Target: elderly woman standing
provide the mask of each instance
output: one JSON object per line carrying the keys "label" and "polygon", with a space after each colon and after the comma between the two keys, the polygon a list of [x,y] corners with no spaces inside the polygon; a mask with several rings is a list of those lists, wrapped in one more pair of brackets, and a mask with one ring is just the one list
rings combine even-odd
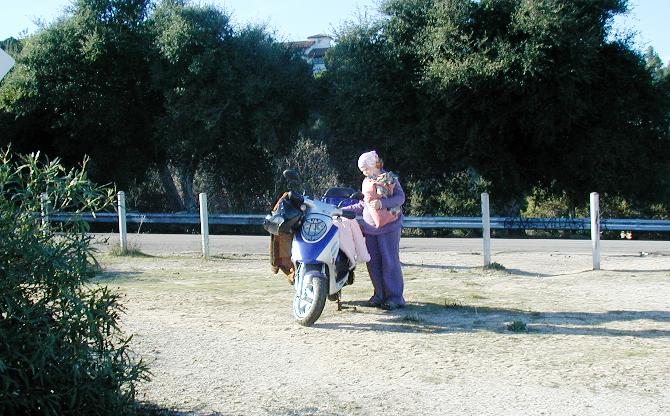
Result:
{"label": "elderly woman standing", "polygon": [[[363,184],[364,195],[368,188],[366,181],[374,183],[384,183],[388,185],[389,177],[393,182],[386,188],[391,189],[393,193],[381,195],[374,199],[368,197],[356,204],[342,208],[354,211],[363,215],[363,222],[362,226],[371,260],[367,264],[374,289],[374,293],[367,303],[371,306],[380,307],[390,310],[396,309],[404,306],[405,302],[403,295],[404,284],[399,255],[399,245],[403,217],[399,207],[405,202],[405,194],[396,176],[384,170],[382,160],[374,150],[362,154],[358,161],[358,166],[365,177]],[[395,213],[390,222],[385,222],[381,227],[376,219],[379,210],[389,210]]]}

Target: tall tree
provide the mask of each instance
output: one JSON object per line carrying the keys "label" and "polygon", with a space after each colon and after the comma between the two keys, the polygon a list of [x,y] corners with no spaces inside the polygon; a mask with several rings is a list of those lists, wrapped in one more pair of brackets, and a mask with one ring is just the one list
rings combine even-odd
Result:
{"label": "tall tree", "polygon": [[[4,133],[0,144],[12,143],[17,151],[26,152],[38,150],[62,157],[66,163],[75,163],[85,154],[90,155],[89,174],[99,182],[115,181],[122,189],[142,178],[148,169],[157,168],[167,191],[180,209],[195,209],[193,182],[196,173],[202,166],[219,173],[220,186],[233,196],[239,195],[246,183],[263,184],[266,193],[271,187],[271,154],[284,152],[308,116],[308,96],[312,81],[310,68],[295,52],[278,42],[263,27],[249,27],[234,31],[227,14],[214,7],[191,5],[187,0],[164,0],[156,4],[150,0],[77,0],[66,15],[34,36],[23,40],[17,67],[0,87],[0,123]],[[182,193],[180,197],[169,165],[175,169]]]}
{"label": "tall tree", "polygon": [[462,149],[464,157],[484,175],[494,179],[494,186],[500,193],[520,193],[536,182],[548,186],[554,181],[574,199],[591,191],[610,192],[638,198],[652,195],[639,183],[658,184],[658,171],[665,162],[658,155],[667,154],[668,141],[661,132],[668,123],[663,114],[660,91],[655,87],[639,56],[624,42],[609,39],[609,23],[614,15],[626,11],[626,1],[602,0],[589,2],[496,0],[484,0],[480,2],[448,1],[436,3],[426,35],[426,81],[434,86],[436,92],[454,103],[449,110],[460,123],[451,125],[451,130],[465,138]]}
{"label": "tall tree", "polygon": [[98,181],[114,181],[120,186],[125,186],[134,178],[140,178],[155,158],[156,152],[150,137],[157,100],[149,87],[148,40],[144,25],[151,0],[77,0],[67,14],[42,31],[26,39],[15,68],[0,89],[0,111],[7,133],[1,142],[12,142],[15,149],[22,152],[41,150],[53,155],[60,155],[65,162],[73,164],[85,154],[91,156],[90,175]]}
{"label": "tall tree", "polygon": [[348,148],[374,146],[400,156],[394,165],[417,177],[438,177],[467,167],[492,181],[492,189],[500,199],[515,200],[537,183],[564,190],[575,200],[594,190],[643,199],[656,198],[650,188],[668,189],[661,181],[668,166],[668,115],[667,95],[645,67],[644,59],[624,41],[610,37],[611,17],[626,10],[626,0],[569,1],[565,0],[387,0],[382,6],[383,19],[346,26],[329,58],[328,86],[334,104],[326,116],[336,143],[352,139],[360,142]]}
{"label": "tall tree", "polygon": [[329,144],[333,159],[346,182],[353,183],[356,176],[355,155],[372,148],[378,149],[388,164],[404,172],[417,171],[422,164],[421,159],[428,156],[425,152],[427,139],[430,135],[432,112],[426,91],[420,83],[421,65],[415,41],[415,35],[425,24],[425,7],[431,2],[423,1],[414,1],[399,5],[399,16],[391,15],[383,21],[364,20],[344,25],[337,35],[337,44],[327,55],[327,71],[319,81],[326,98],[317,108],[324,115],[327,127],[332,133]]}
{"label": "tall tree", "polygon": [[278,43],[262,28],[246,28],[236,33],[230,24],[229,16],[217,8],[206,6],[192,6],[180,1],[167,0],[158,7],[151,20],[152,34],[159,57],[153,68],[154,87],[163,94],[164,110],[158,120],[155,135],[166,155],[166,160],[175,166],[184,196],[184,209],[195,210],[193,180],[197,170],[207,164],[221,172],[222,185],[229,191],[237,184],[270,179],[271,167],[266,153],[275,150],[296,135],[298,127],[307,117],[306,89],[311,81],[309,67],[289,49]]}

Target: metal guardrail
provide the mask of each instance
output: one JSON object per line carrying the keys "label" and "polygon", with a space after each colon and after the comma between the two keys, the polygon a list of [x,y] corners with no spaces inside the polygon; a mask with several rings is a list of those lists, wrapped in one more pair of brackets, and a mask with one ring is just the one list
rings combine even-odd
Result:
{"label": "metal guardrail", "polygon": [[[126,213],[126,221],[130,223],[147,223],[170,224],[191,224],[195,225],[200,224],[200,218],[199,213]],[[262,225],[265,215],[243,214],[209,214],[209,224],[242,225]],[[118,223],[118,213],[104,213],[88,214],[52,213],[49,216],[50,221],[68,221],[75,215],[87,222],[96,223]]]}
{"label": "metal guardrail", "polygon": [[[513,217],[491,217],[491,229],[521,230],[591,230],[590,218],[535,218]],[[405,216],[403,228],[441,228],[464,229],[482,229],[482,217],[443,217],[421,216]],[[600,229],[604,231],[645,231],[670,232],[670,220],[628,219],[601,219]],[[126,213],[126,221],[131,223],[178,224],[188,224],[195,225],[200,224],[199,213]],[[209,224],[236,225],[262,225],[265,215],[245,214],[209,214]],[[82,214],[58,213],[53,213],[49,215],[49,221],[68,221],[75,215],[88,222],[97,223],[118,223],[118,215],[114,213]]]}

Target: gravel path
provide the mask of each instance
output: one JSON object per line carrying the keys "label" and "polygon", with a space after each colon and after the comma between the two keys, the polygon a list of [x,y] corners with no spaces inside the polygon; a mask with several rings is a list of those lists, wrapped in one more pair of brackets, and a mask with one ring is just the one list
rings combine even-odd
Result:
{"label": "gravel path", "polygon": [[[670,258],[662,253],[636,255],[623,253],[602,257],[607,270],[592,272],[589,253],[525,252],[494,252],[494,260],[506,267],[504,271],[481,270],[481,256],[469,250],[432,251],[402,251],[408,308],[389,312],[362,306],[372,291],[366,271],[360,267],[355,285],[345,288],[344,298],[350,308],[338,312],[330,301],[314,328],[296,326],[291,315],[292,287],[269,271],[267,256],[230,254],[205,261],[190,255],[126,258],[101,255],[106,271],[98,281],[126,293],[125,331],[134,334],[133,349],[151,365],[153,380],[140,387],[139,398],[181,414],[210,415],[371,415],[384,414],[463,415],[670,415]],[[516,320],[527,330],[513,333],[505,325]]]}

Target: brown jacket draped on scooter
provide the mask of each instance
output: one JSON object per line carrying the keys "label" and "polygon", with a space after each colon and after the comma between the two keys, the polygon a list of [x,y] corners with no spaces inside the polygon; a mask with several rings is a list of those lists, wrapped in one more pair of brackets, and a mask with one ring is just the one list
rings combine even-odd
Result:
{"label": "brown jacket draped on scooter", "polygon": [[[271,267],[274,274],[277,274],[280,270],[287,275],[287,279],[290,284],[294,283],[295,266],[291,259],[291,247],[294,235],[281,233],[277,235],[272,234],[270,241],[270,253]],[[279,199],[273,208],[273,212],[277,210],[280,202],[287,197],[286,191]]]}

